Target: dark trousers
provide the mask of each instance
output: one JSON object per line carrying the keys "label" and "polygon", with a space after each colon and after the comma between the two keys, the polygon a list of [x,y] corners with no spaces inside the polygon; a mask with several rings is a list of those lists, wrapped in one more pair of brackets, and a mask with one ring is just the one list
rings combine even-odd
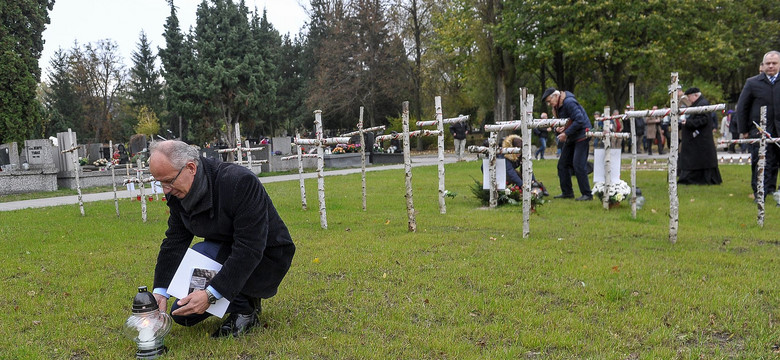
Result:
{"label": "dark trousers", "polygon": [[[229,313],[248,314],[255,310],[255,302],[259,300],[240,294],[229,304],[227,311]],[[200,253],[213,260],[215,260],[219,251],[222,246],[230,246],[232,244],[209,241],[204,241],[194,245],[192,249]],[[193,314],[185,316],[171,315],[172,319],[177,323],[184,326],[192,326],[213,315],[205,311],[203,314]],[[180,307],[175,301],[171,307],[171,313]]]}
{"label": "dark trousers", "polygon": [[589,147],[589,142],[586,140],[574,142],[566,142],[563,146],[557,167],[560,185],[563,195],[574,195],[571,177],[571,169],[573,168],[578,184],[580,191],[582,195],[591,195],[591,190],[588,177],[588,171],[587,162]]}
{"label": "dark trousers", "polygon": [[[764,173],[764,194],[768,195],[776,191],[778,169],[780,166],[780,148],[773,144],[767,144],[766,153],[766,159]],[[754,194],[757,194],[757,169],[759,144],[750,144],[749,147],[751,155],[751,186]]]}

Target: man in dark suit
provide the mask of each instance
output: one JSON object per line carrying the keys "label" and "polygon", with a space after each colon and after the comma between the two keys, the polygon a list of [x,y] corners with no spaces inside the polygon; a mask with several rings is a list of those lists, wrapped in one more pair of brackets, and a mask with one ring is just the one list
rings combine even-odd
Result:
{"label": "man in dark suit", "polygon": [[[780,86],[776,92],[774,88],[780,65],[780,51],[770,51],[765,54],[761,65],[762,73],[747,79],[739,98],[737,108],[738,128],[742,138],[760,138],[760,134],[754,123],[760,124],[760,107],[767,106],[767,130],[774,139],[780,132]],[[777,172],[780,165],[780,148],[773,145],[767,147],[766,169],[764,175],[764,188],[767,196],[776,190]],[[758,145],[754,144],[750,146],[752,165],[752,174],[751,185],[755,197],[757,190],[756,170],[758,155]]]}
{"label": "man in dark suit", "polygon": [[244,167],[201,157],[198,150],[180,141],[170,140],[151,145],[150,172],[161,184],[166,195],[170,213],[167,230],[158,255],[154,279],[154,294],[161,309],[167,309],[168,287],[184,255],[196,235],[205,240],[194,245],[193,249],[222,264],[221,270],[215,275],[206,289],[194,291],[173,304],[170,312],[175,322],[189,327],[209,317],[206,310],[219,299],[223,297],[230,301],[227,311],[230,315],[211,337],[238,336],[259,324],[260,299],[273,296],[290,267],[295,250],[290,234],[257,176]]}

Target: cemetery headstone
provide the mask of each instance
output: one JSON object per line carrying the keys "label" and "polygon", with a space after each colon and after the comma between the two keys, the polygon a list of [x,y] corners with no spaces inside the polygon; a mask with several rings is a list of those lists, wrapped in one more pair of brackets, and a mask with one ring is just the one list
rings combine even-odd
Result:
{"label": "cemetery headstone", "polygon": [[25,140],[26,158],[31,169],[51,169],[55,168],[55,152],[57,150],[49,139],[33,139],[33,140]]}
{"label": "cemetery headstone", "polygon": [[130,153],[134,155],[137,154],[147,148],[147,143],[146,136],[142,134],[136,134],[131,137],[129,144],[130,149]]}
{"label": "cemetery headstone", "polygon": [[202,148],[201,151],[203,157],[211,159],[220,159],[221,161],[221,155],[213,148],[209,147],[207,148]]}
{"label": "cemetery headstone", "polygon": [[[290,137],[273,137],[271,143],[272,147],[272,151],[275,155],[277,151],[280,151],[283,156],[292,155],[292,147],[291,145],[292,141]],[[258,155],[259,157],[259,152]],[[254,153],[253,156],[254,158]]]}
{"label": "cemetery headstone", "polygon": [[3,169],[11,170],[15,169],[19,166],[20,162],[17,143],[15,142],[0,145],[0,166],[4,167]]}
{"label": "cemetery headstone", "polygon": [[101,148],[102,148],[102,144],[98,143],[91,143],[86,145],[87,152],[87,156],[88,164],[91,164],[98,160],[98,159],[103,158]]}
{"label": "cemetery headstone", "polygon": [[[71,141],[68,132],[58,132],[57,135],[58,143],[57,158],[56,162],[58,165],[58,176],[67,176],[75,170],[75,164],[71,161],[69,157],[69,153],[62,153],[62,151],[70,149],[71,145]],[[77,145],[78,143],[77,132],[73,132],[73,137]]]}

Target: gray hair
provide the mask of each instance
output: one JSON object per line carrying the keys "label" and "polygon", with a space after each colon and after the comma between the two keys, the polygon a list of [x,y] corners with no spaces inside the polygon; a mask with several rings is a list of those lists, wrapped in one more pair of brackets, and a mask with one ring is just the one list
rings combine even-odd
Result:
{"label": "gray hair", "polygon": [[149,148],[150,152],[150,156],[157,152],[159,152],[167,157],[169,161],[174,168],[179,168],[184,167],[188,162],[193,162],[197,165],[199,165],[199,150],[196,146],[190,145],[178,140],[165,140],[167,141],[156,142],[152,143]]}
{"label": "gray hair", "polygon": [[774,55],[780,57],[780,51],[772,50],[764,54],[764,55],[762,59],[762,66],[767,56],[772,55]]}

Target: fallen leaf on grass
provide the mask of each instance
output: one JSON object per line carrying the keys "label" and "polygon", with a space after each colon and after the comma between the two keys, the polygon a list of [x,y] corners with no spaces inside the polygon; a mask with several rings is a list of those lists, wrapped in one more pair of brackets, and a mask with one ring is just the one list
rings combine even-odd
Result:
{"label": "fallen leaf on grass", "polygon": [[385,278],[387,278],[387,273],[383,273],[382,277]]}
{"label": "fallen leaf on grass", "polygon": [[386,225],[390,224],[390,220],[388,218],[385,223],[385,225]]}
{"label": "fallen leaf on grass", "polygon": [[694,202],[695,200],[696,199],[692,198],[691,197],[690,202]]}
{"label": "fallen leaf on grass", "polygon": [[32,321],[32,324],[35,325],[40,325],[41,323],[41,321],[37,320]]}
{"label": "fallen leaf on grass", "polygon": [[320,259],[318,258],[314,258],[312,261],[312,263],[319,263],[320,261]]}
{"label": "fallen leaf on grass", "polygon": [[32,296],[31,297],[36,295],[36,292],[32,290],[30,291],[28,291],[27,294],[28,296]]}
{"label": "fallen leaf on grass", "polygon": [[651,213],[655,214],[656,212],[657,214],[657,210],[655,209],[651,209]]}
{"label": "fallen leaf on grass", "polygon": [[498,240],[497,239],[497,238],[491,236],[491,237],[488,238],[492,241]]}
{"label": "fallen leaf on grass", "polygon": [[618,273],[620,271],[618,266],[613,266],[612,269],[613,272]]}

